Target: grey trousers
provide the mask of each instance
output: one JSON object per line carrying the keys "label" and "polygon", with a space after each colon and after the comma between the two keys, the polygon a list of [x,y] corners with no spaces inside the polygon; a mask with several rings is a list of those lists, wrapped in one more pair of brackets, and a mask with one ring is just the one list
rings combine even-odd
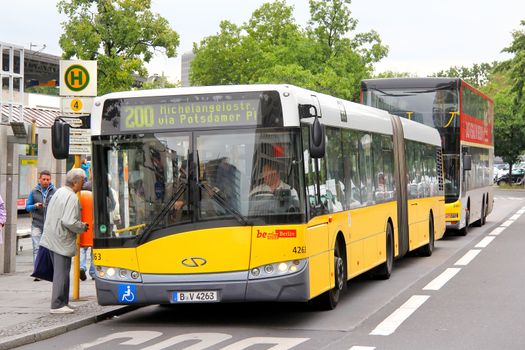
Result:
{"label": "grey trousers", "polygon": [[69,304],[70,273],[71,264],[72,258],[70,257],[63,256],[54,252],[50,251],[54,269],[53,276],[52,294],[51,303],[51,309],[56,309],[60,308]]}

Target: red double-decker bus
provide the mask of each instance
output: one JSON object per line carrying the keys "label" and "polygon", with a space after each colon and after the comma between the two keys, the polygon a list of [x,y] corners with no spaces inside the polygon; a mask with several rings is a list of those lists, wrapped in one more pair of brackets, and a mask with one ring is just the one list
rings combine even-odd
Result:
{"label": "red double-decker bus", "polygon": [[445,193],[447,229],[458,230],[460,234],[466,235],[470,224],[481,226],[485,223],[487,215],[493,210],[493,193],[492,189],[494,148],[493,125],[493,102],[489,97],[459,78],[390,78],[363,80],[361,84],[361,103],[388,111],[393,114],[432,126],[438,130],[442,138],[443,158],[445,181]]}

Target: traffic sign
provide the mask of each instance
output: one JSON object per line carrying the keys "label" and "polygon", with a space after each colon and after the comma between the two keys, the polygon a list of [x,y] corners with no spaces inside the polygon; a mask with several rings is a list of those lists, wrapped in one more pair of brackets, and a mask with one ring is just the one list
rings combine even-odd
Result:
{"label": "traffic sign", "polygon": [[62,103],[62,112],[67,113],[72,113],[87,114],[91,113],[92,108],[93,104],[93,97],[62,97],[61,101]]}
{"label": "traffic sign", "polygon": [[61,119],[71,125],[69,133],[69,155],[87,155],[91,154],[91,141],[90,116],[81,116],[75,117],[67,116],[62,116]]}
{"label": "traffic sign", "polygon": [[97,96],[97,61],[65,60],[60,60],[60,96]]}

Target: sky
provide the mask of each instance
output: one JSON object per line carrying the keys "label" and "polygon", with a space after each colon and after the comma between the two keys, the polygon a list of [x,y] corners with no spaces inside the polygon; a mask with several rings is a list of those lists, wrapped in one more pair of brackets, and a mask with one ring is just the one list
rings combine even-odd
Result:
{"label": "sky", "polygon": [[[519,22],[525,19],[525,0],[519,0],[372,0],[353,0],[350,6],[352,16],[359,21],[355,33],[373,30],[378,32],[384,44],[389,47],[389,55],[374,66],[376,73],[386,71],[407,72],[419,76],[426,76],[453,66],[470,66],[475,63],[480,63],[505,60],[513,56],[500,52],[512,42],[512,31],[525,29]],[[172,81],[180,79],[180,54],[191,51],[194,42],[199,42],[204,37],[218,33],[220,20],[228,20],[239,25],[249,20],[253,11],[268,0],[152,0],[152,11],[158,13],[167,19],[171,26],[180,35],[179,57],[170,59],[162,56],[155,57],[147,66],[150,75],[165,74]],[[62,29],[61,24],[66,18],[58,13],[55,0],[16,0],[2,3],[3,16],[0,22],[0,41],[14,44],[51,54],[60,55],[61,51],[58,42]],[[288,5],[293,5],[296,24],[306,27],[309,17],[308,0],[287,0]]]}

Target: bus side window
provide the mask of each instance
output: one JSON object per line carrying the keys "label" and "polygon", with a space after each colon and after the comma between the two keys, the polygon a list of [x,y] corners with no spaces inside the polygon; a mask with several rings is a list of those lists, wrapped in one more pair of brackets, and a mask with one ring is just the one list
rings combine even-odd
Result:
{"label": "bus side window", "polygon": [[345,130],[343,133],[343,152],[345,156],[345,167],[347,183],[345,184],[346,202],[346,209],[356,208],[362,206],[361,186],[360,185],[361,182],[359,168],[359,154],[358,139],[359,135],[357,131]]}

